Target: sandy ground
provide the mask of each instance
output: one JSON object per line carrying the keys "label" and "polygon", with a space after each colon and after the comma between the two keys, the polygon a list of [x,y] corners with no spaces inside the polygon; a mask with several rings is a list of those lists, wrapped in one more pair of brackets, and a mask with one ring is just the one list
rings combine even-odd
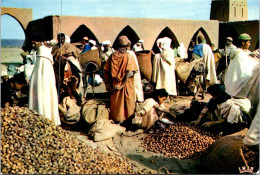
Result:
{"label": "sandy ground", "polygon": [[23,62],[23,59],[20,54],[21,53],[24,51],[20,48],[15,48],[5,47],[7,48],[1,47],[1,71],[5,69],[8,65],[13,64],[17,66],[19,66],[19,64]]}
{"label": "sandy ground", "polygon": [[[200,159],[195,160],[191,159],[175,159],[165,158],[160,154],[152,152],[147,151],[141,147],[141,143],[140,139],[146,135],[145,133],[138,134],[138,129],[137,132],[129,131],[124,134],[116,135],[111,139],[99,142],[95,142],[88,137],[86,132],[84,130],[76,131],[70,130],[70,132],[89,145],[94,148],[98,148],[103,152],[117,155],[127,159],[132,163],[135,170],[142,170],[143,173],[150,173],[155,174],[162,173],[166,173],[164,166],[170,173],[191,174],[196,174],[200,173],[199,167]],[[171,101],[167,101],[165,106],[168,108],[173,107],[179,114],[183,113],[185,109],[189,108],[191,100],[194,96],[179,96]],[[99,87],[95,87],[95,91],[94,98],[106,98],[105,91],[105,85],[101,84]],[[93,99],[93,93],[92,88],[88,88],[88,97]],[[204,100],[198,99],[200,101],[207,101],[210,99],[210,95],[207,94]]]}

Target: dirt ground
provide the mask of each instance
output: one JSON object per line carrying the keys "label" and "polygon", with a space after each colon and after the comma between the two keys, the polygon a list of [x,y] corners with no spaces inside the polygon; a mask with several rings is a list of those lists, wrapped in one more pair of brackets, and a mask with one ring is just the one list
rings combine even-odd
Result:
{"label": "dirt ground", "polygon": [[[83,141],[92,147],[100,150],[103,152],[117,155],[127,159],[132,163],[135,170],[141,170],[144,174],[147,173],[157,174],[160,173],[166,173],[167,169],[169,173],[188,174],[196,174],[200,173],[199,167],[200,159],[193,160],[193,159],[176,159],[165,158],[160,154],[152,152],[147,151],[141,147],[141,138],[145,137],[146,133],[137,133],[141,130],[137,130],[136,132],[130,131],[120,135],[116,135],[111,139],[99,142],[95,142],[89,138],[84,130],[70,130],[69,131]],[[191,100],[194,96],[178,96],[171,101],[169,100],[167,101],[165,106],[168,108],[170,107],[175,109],[176,113],[182,114],[185,109],[189,108]],[[105,93],[105,86],[106,85],[102,84],[94,88],[95,89],[94,98],[109,98]],[[92,88],[88,88],[88,97],[93,99],[93,93]],[[210,95],[207,94],[204,100],[198,98],[199,101],[207,101],[210,99]]]}

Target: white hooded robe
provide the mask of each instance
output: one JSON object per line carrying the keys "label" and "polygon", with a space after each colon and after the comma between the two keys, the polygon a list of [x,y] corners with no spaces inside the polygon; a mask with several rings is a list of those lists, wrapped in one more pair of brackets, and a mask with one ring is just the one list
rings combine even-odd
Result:
{"label": "white hooded robe", "polygon": [[55,125],[59,125],[61,124],[58,110],[58,98],[57,91],[55,83],[55,79],[53,67],[53,58],[51,52],[51,48],[49,48],[43,45],[38,48],[37,53],[37,57],[34,69],[32,75],[30,84],[29,97],[29,109],[31,109],[37,111],[38,113],[46,118],[50,119]]}

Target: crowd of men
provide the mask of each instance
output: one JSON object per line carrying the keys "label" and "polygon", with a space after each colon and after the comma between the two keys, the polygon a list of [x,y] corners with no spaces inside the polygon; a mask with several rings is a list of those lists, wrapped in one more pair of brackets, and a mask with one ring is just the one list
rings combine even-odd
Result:
{"label": "crowd of men", "polygon": [[[76,109],[77,113],[86,102],[86,93],[87,89],[84,83],[90,81],[85,79],[84,74],[80,61],[80,55],[95,50],[99,51],[101,63],[101,76],[106,85],[106,89],[109,93],[109,103],[110,119],[120,125],[125,126],[130,123],[134,123],[148,130],[157,120],[164,121],[168,116],[177,117],[164,107],[165,100],[169,98],[174,99],[177,95],[175,68],[176,61],[174,50],[171,46],[172,41],[169,37],[159,38],[157,41],[159,52],[154,55],[152,65],[153,65],[151,81],[154,83],[154,98],[144,99],[143,89],[139,65],[135,52],[139,52],[144,50],[144,41],[140,40],[131,47],[131,43],[127,36],[121,35],[117,41],[119,48],[113,49],[109,40],[103,41],[100,45],[94,40],[84,36],[81,41],[82,45],[78,47],[67,41],[65,33],[59,33],[57,39],[57,44],[54,40],[50,41],[46,41],[38,34],[31,34],[32,46],[36,53],[33,64],[34,68],[28,81],[25,75],[16,75],[8,81],[4,81],[2,85],[2,102],[1,107],[6,107],[15,105],[14,100],[17,96],[16,92],[22,89],[29,82],[28,108],[38,111],[38,113],[51,120],[57,125],[61,124],[60,116],[61,110],[60,104],[65,103],[72,109]],[[226,122],[231,124],[242,122],[251,122],[256,114],[259,101],[259,50],[253,52],[249,51],[251,37],[247,34],[241,34],[238,39],[240,44],[237,47],[233,45],[231,36],[226,38],[226,47],[220,50],[206,44],[203,36],[198,36],[197,41],[197,46],[193,40],[187,50],[182,42],[177,49],[177,54],[181,61],[190,63],[199,61],[204,62],[206,70],[206,74],[207,92],[213,97],[202,111],[197,120],[191,122],[197,125],[200,124],[206,113],[211,113],[211,118],[202,124],[203,127],[209,127]],[[223,67],[219,72],[218,67]],[[91,81],[95,83],[95,78]]]}

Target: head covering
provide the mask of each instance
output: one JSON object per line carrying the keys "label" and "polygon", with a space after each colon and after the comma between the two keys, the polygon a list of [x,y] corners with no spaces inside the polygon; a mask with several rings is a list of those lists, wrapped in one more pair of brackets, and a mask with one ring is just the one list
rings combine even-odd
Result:
{"label": "head covering", "polygon": [[58,43],[57,42],[55,39],[51,39],[53,40],[47,41],[47,45],[48,44],[52,46],[53,46]]}
{"label": "head covering", "polygon": [[226,40],[233,41],[232,37],[226,37]]}
{"label": "head covering", "polygon": [[128,38],[126,37],[128,36],[123,35],[118,38],[118,42],[119,46],[124,47],[124,46],[128,46],[129,42],[130,42]]}
{"label": "head covering", "polygon": [[158,39],[157,39],[156,43],[158,48],[160,48],[160,43],[162,43],[163,39],[164,38],[160,38]]}
{"label": "head covering", "polygon": [[242,33],[244,34],[239,35],[238,39],[241,40],[247,40],[245,41],[250,40],[251,40],[250,34],[249,36],[247,33]]}
{"label": "head covering", "polygon": [[95,46],[96,45],[96,41],[91,39],[90,38],[89,43],[91,43]]}
{"label": "head covering", "polygon": [[70,43],[71,41],[70,37],[66,35],[65,36],[65,43]]}
{"label": "head covering", "polygon": [[89,40],[87,36],[86,36],[82,38],[84,39],[82,40],[87,40],[88,41]]}
{"label": "head covering", "polygon": [[12,64],[8,66],[8,71],[11,71],[16,70],[16,66]]}
{"label": "head covering", "polygon": [[144,43],[144,41],[142,40],[137,41],[140,43]]}
{"label": "head covering", "polygon": [[108,40],[106,40],[102,42],[102,45],[111,45],[111,42]]}
{"label": "head covering", "polygon": [[14,76],[14,75],[16,72],[16,66],[11,64],[10,66],[9,64],[7,71],[8,71],[8,75],[13,76]]}
{"label": "head covering", "polygon": [[170,38],[166,37],[164,37],[162,41],[162,47],[163,49],[167,49],[171,48],[171,44],[172,40]]}

